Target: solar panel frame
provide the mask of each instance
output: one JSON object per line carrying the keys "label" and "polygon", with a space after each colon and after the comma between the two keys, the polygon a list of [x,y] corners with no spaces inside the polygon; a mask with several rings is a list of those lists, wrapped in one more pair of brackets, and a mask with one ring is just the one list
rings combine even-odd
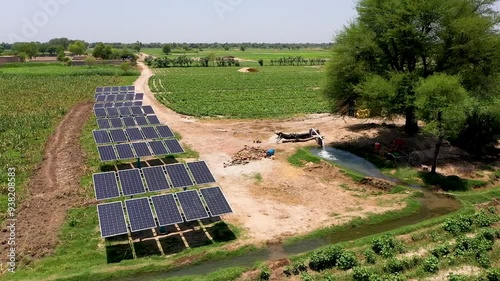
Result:
{"label": "solar panel frame", "polygon": [[120,86],[120,89],[118,90],[122,91],[126,91],[128,88],[128,86]]}
{"label": "solar panel frame", "polygon": [[125,203],[130,224],[131,230],[132,232],[136,232],[152,228],[156,228],[156,224],[151,207],[150,203],[148,198],[138,198],[134,199],[126,200]]}
{"label": "solar panel frame", "polygon": [[129,107],[133,105],[133,102],[129,101],[125,101],[123,105],[124,106],[125,106]]}
{"label": "solar panel frame", "polygon": [[156,114],[155,113],[153,109],[152,106],[148,105],[144,106],[142,106],[142,109],[146,115]]}
{"label": "solar panel frame", "polygon": [[135,121],[133,117],[123,117],[122,120],[125,128],[126,127],[135,127],[136,125]]}
{"label": "solar panel frame", "polygon": [[116,100],[116,96],[118,95],[114,95],[113,94],[105,96],[105,101],[112,102],[114,102]]}
{"label": "solar panel frame", "polygon": [[104,108],[107,108],[114,107],[114,103],[112,102],[107,102],[104,104]]}
{"label": "solar panel frame", "polygon": [[126,117],[131,115],[130,108],[128,107],[118,107],[118,110],[120,114],[122,117]]}
{"label": "solar panel frame", "polygon": [[107,113],[105,109],[103,108],[95,108],[94,111],[95,116],[98,118],[103,118],[107,117]]}
{"label": "solar panel frame", "polygon": [[93,108],[95,109],[98,108],[104,108],[104,104],[102,103],[98,103],[94,104]]}
{"label": "solar panel frame", "polygon": [[177,203],[173,194],[166,194],[164,195],[152,196],[151,199],[152,200],[159,226],[165,226],[177,224],[183,222],[183,219],[179,210]]}
{"label": "solar panel frame", "polygon": [[96,199],[99,200],[111,199],[120,197],[120,193],[116,176],[116,172],[107,172],[103,173],[96,173],[92,175],[93,180],[94,192]]}
{"label": "solar panel frame", "polygon": [[171,154],[177,154],[184,153],[185,151],[180,144],[176,139],[167,139],[169,140],[164,140],[164,142]]}
{"label": "solar panel frame", "polygon": [[95,93],[96,92],[103,92],[104,90],[104,88],[102,87],[96,87]]}
{"label": "solar panel frame", "polygon": [[131,106],[130,109],[132,113],[132,115],[137,116],[144,116],[144,114],[141,107],[139,106]]}
{"label": "solar panel frame", "polygon": [[108,119],[104,118],[105,119],[97,119],[97,122],[99,129],[110,129],[111,127],[111,126]]}
{"label": "solar panel frame", "polygon": [[166,190],[170,189],[170,185],[168,182],[167,177],[165,171],[162,166],[157,166],[153,167],[147,167],[142,169],[143,174],[146,182],[147,188],[149,192],[154,192],[159,191]]}
{"label": "solar panel frame", "polygon": [[118,159],[114,150],[114,149],[113,145],[107,145],[105,146],[98,146],[98,151],[101,161],[106,162],[110,161],[114,161]]}
{"label": "solar panel frame", "polygon": [[112,142],[109,135],[107,130],[94,130],[93,132],[93,136],[96,143],[97,144],[107,144]]}
{"label": "solar panel frame", "polygon": [[135,120],[138,126],[148,126],[149,124],[146,118],[147,117],[141,116],[137,116],[136,115]]}
{"label": "solar panel frame", "polygon": [[213,187],[203,188],[199,190],[210,212],[211,216],[220,216],[225,214],[234,213],[230,205],[220,187],[216,186],[217,187]]}
{"label": "solar panel frame", "polygon": [[117,108],[113,107],[108,107],[107,109],[106,107],[107,115],[110,118],[119,117],[120,115]]}
{"label": "solar panel frame", "polygon": [[131,144],[127,143],[123,143],[125,144],[118,144],[115,146],[119,159],[122,160],[132,159],[136,158],[136,157],[132,149],[132,148]]}
{"label": "solar panel frame", "polygon": [[165,165],[165,169],[171,182],[173,187],[176,188],[186,187],[193,186],[194,184],[187,170],[185,165],[181,163],[177,164]]}
{"label": "solar panel frame", "polygon": [[148,121],[151,125],[160,125],[161,123],[157,116],[155,115],[150,115],[146,116],[146,117]]}
{"label": "solar panel frame", "polygon": [[144,93],[136,93],[135,96],[135,98],[133,99],[138,100],[143,100],[144,96]]}
{"label": "solar panel frame", "polygon": [[144,101],[134,101],[133,104],[133,106],[142,106],[143,102]]}
{"label": "solar panel frame", "polygon": [[111,127],[114,128],[122,128],[123,126],[122,119],[120,118],[110,118],[109,120],[111,124]]}
{"label": "solar panel frame", "polygon": [[114,107],[123,107],[123,102],[115,102],[114,105]]}
{"label": "solar panel frame", "polygon": [[157,139],[161,138],[160,137],[154,127],[141,127],[141,130],[146,139],[150,139],[152,140]]}
{"label": "solar panel frame", "polygon": [[138,128],[126,128],[125,130],[127,134],[130,141],[139,141],[144,140],[144,136],[142,134],[140,129]]}
{"label": "solar panel frame", "polygon": [[[108,203],[98,204],[97,207],[98,217],[101,234],[103,238],[116,236],[125,234],[129,233],[125,219],[122,202],[112,202]],[[114,231],[110,231],[109,229],[114,229]]]}
{"label": "solar panel frame", "polygon": [[119,86],[112,86],[111,91],[115,92],[120,90]]}
{"label": "solar panel frame", "polygon": [[97,95],[95,99],[95,102],[98,103],[105,102],[106,98],[106,95]]}
{"label": "solar panel frame", "polygon": [[118,176],[121,188],[124,196],[130,196],[138,194],[142,194],[146,192],[139,169],[130,169],[126,170],[118,170]]}
{"label": "solar panel frame", "polygon": [[198,162],[193,162],[187,163],[187,165],[197,185],[198,184],[202,184],[215,183],[216,181],[207,164],[205,161],[196,161]]}
{"label": "solar panel frame", "polygon": [[123,129],[113,129],[109,131],[113,142],[116,143],[121,143],[129,141]]}
{"label": "solar panel frame", "polygon": [[140,143],[132,143],[132,145],[136,153],[137,157],[147,157],[152,156],[152,154],[147,143],[143,142],[138,142]]}
{"label": "solar panel frame", "polygon": [[199,193],[195,190],[187,190],[189,191],[184,191],[176,193],[177,198],[179,202],[186,221],[188,222],[191,221],[208,218],[209,216],[205,207],[200,197]]}
{"label": "solar panel frame", "polygon": [[165,125],[160,125],[155,127],[158,132],[159,136],[162,138],[171,138],[175,137],[175,136],[169,127]]}
{"label": "solar panel frame", "polygon": [[135,86],[131,85],[133,86],[128,86],[128,91],[135,91]]}
{"label": "solar panel frame", "polygon": [[152,151],[154,155],[159,156],[166,155],[170,154],[168,150],[165,146],[163,142],[158,140],[159,141],[152,141],[148,142],[148,144]]}
{"label": "solar panel frame", "polygon": [[111,87],[110,86],[106,86],[105,88],[104,86],[104,91],[106,92],[110,92],[111,91]]}
{"label": "solar panel frame", "polygon": [[126,97],[126,94],[118,94],[116,97],[116,101],[124,101]]}
{"label": "solar panel frame", "polygon": [[135,97],[136,96],[132,93],[127,93],[125,96],[125,100],[129,101],[133,101]]}

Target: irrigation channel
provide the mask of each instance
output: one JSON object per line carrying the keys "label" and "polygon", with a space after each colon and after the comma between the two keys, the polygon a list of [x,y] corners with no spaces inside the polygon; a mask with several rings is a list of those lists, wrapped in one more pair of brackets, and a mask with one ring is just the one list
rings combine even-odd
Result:
{"label": "irrigation channel", "polygon": [[[192,275],[204,275],[222,269],[231,267],[244,266],[250,267],[259,261],[272,260],[276,260],[311,251],[319,247],[331,244],[353,240],[388,231],[396,229],[400,227],[414,224],[429,219],[444,215],[457,210],[460,205],[457,201],[447,197],[439,196],[428,191],[417,185],[411,185],[410,188],[419,189],[424,193],[423,197],[417,199],[421,202],[421,209],[412,215],[376,224],[366,225],[362,225],[343,232],[334,233],[326,237],[301,240],[288,245],[270,245],[265,248],[238,256],[220,260],[208,261],[193,265],[180,268],[174,271],[164,272],[145,273],[120,279],[128,281],[137,280],[146,281],[185,276]],[[311,149],[312,153],[334,164],[357,172],[365,176],[379,178],[402,184],[398,180],[389,177],[383,174],[376,166],[364,159],[346,151],[341,150],[329,147],[324,148],[315,148]]]}

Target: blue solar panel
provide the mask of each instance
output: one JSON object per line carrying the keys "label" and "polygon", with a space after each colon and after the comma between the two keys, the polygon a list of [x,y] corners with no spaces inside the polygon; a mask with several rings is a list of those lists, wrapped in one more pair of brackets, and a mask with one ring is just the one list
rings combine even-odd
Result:
{"label": "blue solar panel", "polygon": [[116,101],[124,101],[125,99],[125,94],[119,94],[118,96],[117,94]]}
{"label": "blue solar panel", "polygon": [[164,226],[171,225],[184,222],[183,221],[173,194],[167,194],[165,195],[155,196],[151,197],[153,204],[158,220],[160,226]]}
{"label": "blue solar panel", "polygon": [[112,161],[117,160],[117,157],[115,153],[114,149],[112,145],[107,145],[109,146],[100,146],[99,145],[98,150],[100,157],[101,161],[105,162],[106,161]]}
{"label": "blue solar panel", "polygon": [[127,233],[127,227],[123,210],[123,206],[121,202],[115,202],[102,204],[97,205],[98,216],[99,220],[100,228],[102,237],[109,237],[121,235]]}
{"label": "blue solar panel", "polygon": [[184,149],[183,149],[178,141],[174,139],[170,139],[172,140],[165,140],[164,142],[171,154],[173,154],[184,153]]}
{"label": "blue solar panel", "polygon": [[103,92],[104,90],[104,88],[102,87],[96,87],[95,93],[96,92]]}
{"label": "blue solar panel", "polygon": [[148,142],[149,146],[150,146],[152,151],[153,151],[153,154],[157,156],[168,155],[169,153],[162,141],[151,141],[153,142]]}
{"label": "blue solar panel", "polygon": [[157,227],[151,210],[150,205],[148,198],[140,198],[138,199],[126,200],[125,203],[132,232],[134,232],[153,228]]}
{"label": "blue solar panel", "polygon": [[108,87],[104,87],[104,91],[106,92],[110,92],[111,91],[111,87],[107,86]]}
{"label": "blue solar panel", "polygon": [[115,146],[119,157],[119,159],[123,160],[127,159],[131,159],[135,158],[135,156],[133,152],[130,144],[126,143],[127,144],[119,144]]}
{"label": "blue solar panel", "polygon": [[94,111],[96,117],[99,118],[105,118],[107,115],[106,110],[103,108],[95,108]]}
{"label": "blue solar panel", "polygon": [[151,115],[147,116],[147,118],[148,122],[152,125],[157,125],[161,124],[159,120],[156,115]]}
{"label": "blue solar panel", "polygon": [[146,138],[147,139],[157,139],[160,137],[154,128],[155,127],[142,127],[141,129],[143,133],[143,134]]}
{"label": "blue solar panel", "polygon": [[111,139],[110,138],[107,130],[94,130],[93,133],[94,139],[97,144],[104,144],[111,143]]}
{"label": "blue solar panel", "polygon": [[144,139],[144,138],[139,129],[140,128],[127,128],[125,129],[130,140],[131,141],[145,140]]}
{"label": "blue solar panel", "polygon": [[143,102],[141,101],[134,101],[133,104],[135,106],[142,106]]}
{"label": "blue solar panel", "polygon": [[122,129],[112,129],[114,130],[110,130],[110,132],[113,142],[117,143],[126,142],[128,141],[127,137],[125,133]]}
{"label": "blue solar panel", "polygon": [[108,119],[97,119],[98,127],[101,129],[108,129],[112,127],[110,125]]}
{"label": "blue solar panel", "polygon": [[184,164],[172,164],[174,165],[169,165],[165,166],[166,170],[174,188],[185,187],[194,185],[188,173]]}
{"label": "blue solar panel", "polygon": [[233,212],[229,204],[221,190],[220,187],[212,187],[208,188],[199,189],[202,195],[212,216],[219,216],[225,214],[231,213]]}
{"label": "blue solar panel", "polygon": [[119,107],[118,110],[121,116],[126,117],[131,115],[131,113],[129,109],[129,107]]}
{"label": "blue solar panel", "polygon": [[135,100],[143,100],[144,96],[144,93],[137,93],[135,96]]}
{"label": "blue solar panel", "polygon": [[106,96],[104,95],[97,95],[95,100],[97,101],[95,102],[104,102],[106,100]]}
{"label": "blue solar panel", "polygon": [[112,118],[110,119],[109,119],[112,128],[122,128],[123,126],[123,124],[121,118]]}
{"label": "blue solar panel", "polygon": [[194,178],[196,183],[199,184],[214,183],[215,181],[214,177],[213,176],[208,167],[204,161],[201,161],[197,162],[192,162],[187,164]]}
{"label": "blue solar panel", "polygon": [[107,114],[109,118],[117,117],[121,116],[120,115],[117,108],[113,107],[108,107],[107,109],[106,107]]}
{"label": "blue solar panel", "polygon": [[146,118],[142,116],[137,116],[136,118],[135,116],[136,123],[140,126],[147,126],[149,124]]}
{"label": "blue solar panel", "polygon": [[107,108],[114,107],[114,103],[112,102],[108,102],[104,104],[104,107]]}
{"label": "blue solar panel", "polygon": [[129,86],[120,86],[120,91],[127,91],[128,87]]}
{"label": "blue solar panel", "polygon": [[151,114],[155,114],[154,110],[153,110],[152,106],[146,105],[148,106],[143,106],[142,108],[145,113],[145,114],[149,115]]}
{"label": "blue solar panel", "polygon": [[116,107],[122,107],[123,106],[123,102],[115,102],[114,105]]}
{"label": "blue solar panel", "polygon": [[105,100],[109,102],[111,102],[115,101],[116,97],[116,95],[107,95]]}
{"label": "blue solar panel", "polygon": [[123,106],[125,106],[129,107],[133,105],[133,102],[129,101],[125,101],[127,102],[124,102]]}
{"label": "blue solar panel", "polygon": [[174,136],[174,135],[168,126],[162,125],[158,126],[156,126],[156,130],[157,130],[161,138],[173,138]]}
{"label": "blue solar panel", "polygon": [[141,107],[139,106],[134,106],[130,107],[131,110],[133,115],[138,116],[143,116],[144,114]]}
{"label": "blue solar panel", "polygon": [[128,91],[134,91],[135,90],[135,86],[128,86]]}
{"label": "blue solar panel", "polygon": [[131,101],[134,100],[134,96],[136,95],[133,94],[126,94],[125,100],[126,99],[127,101]]}
{"label": "blue solar panel", "polygon": [[102,103],[97,103],[95,104],[94,105],[94,109],[99,108],[104,108],[104,104]]}
{"label": "blue solar panel", "polygon": [[111,91],[115,92],[120,90],[121,89],[117,86],[112,86]]}
{"label": "blue solar panel", "polygon": [[136,126],[136,124],[133,117],[123,117],[122,120],[126,128],[127,127],[132,127]]}
{"label": "blue solar panel", "polygon": [[182,208],[186,221],[190,221],[207,218],[209,217],[197,191],[195,190],[190,190],[188,191],[180,192],[176,193],[178,199]]}
{"label": "blue solar panel", "polygon": [[139,157],[147,157],[152,155],[146,143],[140,142],[142,143],[134,143],[132,144],[138,158]]}
{"label": "blue solar panel", "polygon": [[148,187],[149,192],[156,191],[165,190],[170,188],[169,184],[168,184],[166,176],[162,166],[158,166],[154,167],[151,167],[143,168],[142,171]]}
{"label": "blue solar panel", "polygon": [[93,174],[93,181],[95,192],[96,199],[99,200],[115,198],[120,196],[115,172],[107,172],[105,173]]}
{"label": "blue solar panel", "polygon": [[140,174],[139,169],[132,169],[130,170],[122,170],[118,171],[118,175],[124,196],[126,196],[138,194],[145,193],[145,188]]}

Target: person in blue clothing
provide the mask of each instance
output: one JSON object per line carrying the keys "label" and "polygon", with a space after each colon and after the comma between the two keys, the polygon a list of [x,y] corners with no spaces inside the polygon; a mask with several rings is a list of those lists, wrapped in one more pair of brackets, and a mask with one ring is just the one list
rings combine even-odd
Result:
{"label": "person in blue clothing", "polygon": [[268,149],[266,152],[266,157],[270,157],[274,156],[275,152],[275,149],[271,148],[272,149]]}

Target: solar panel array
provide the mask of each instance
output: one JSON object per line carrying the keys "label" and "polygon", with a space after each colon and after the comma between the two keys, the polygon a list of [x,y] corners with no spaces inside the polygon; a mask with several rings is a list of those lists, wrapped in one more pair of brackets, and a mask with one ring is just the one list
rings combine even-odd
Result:
{"label": "solar panel array", "polygon": [[[201,189],[200,191],[192,190],[175,193],[135,199],[124,200],[126,212],[125,212],[122,202],[117,202],[101,204],[97,205],[100,228],[102,237],[109,237],[119,235],[126,234],[129,226],[131,232],[134,232],[165,226],[207,218],[211,216],[215,217],[233,212],[219,186]],[[127,214],[128,222],[128,227],[125,217],[125,213]]]}
{"label": "solar panel array", "polygon": [[151,107],[139,105],[123,106],[117,106],[116,103],[110,104],[107,107],[105,103],[102,107],[94,107],[94,113],[97,119],[108,118],[127,117],[131,116],[146,116],[154,121],[158,119],[155,114]]}
{"label": "solar panel array", "polygon": [[[119,197],[121,193],[124,197],[149,192],[157,192],[167,190],[173,188],[179,188],[195,186],[194,178],[197,185],[198,184],[216,183],[204,161],[189,163],[186,165],[181,163],[137,169],[121,170],[117,172],[113,172],[97,173],[93,175],[94,181],[95,192],[97,200],[109,199]],[[203,173],[208,173],[202,178],[206,179],[203,183],[196,180],[199,176],[200,171],[191,169],[195,166],[204,166]]]}
{"label": "solar panel array", "polygon": [[[167,155],[183,153],[184,151],[180,145],[177,140],[163,140],[165,141],[142,142],[127,143],[106,145],[102,146],[98,146],[98,151],[101,161],[106,162],[111,161],[124,160],[128,160],[138,158],[153,156],[165,156]],[[174,143],[175,144],[174,148],[180,147],[180,149],[170,150]]]}

